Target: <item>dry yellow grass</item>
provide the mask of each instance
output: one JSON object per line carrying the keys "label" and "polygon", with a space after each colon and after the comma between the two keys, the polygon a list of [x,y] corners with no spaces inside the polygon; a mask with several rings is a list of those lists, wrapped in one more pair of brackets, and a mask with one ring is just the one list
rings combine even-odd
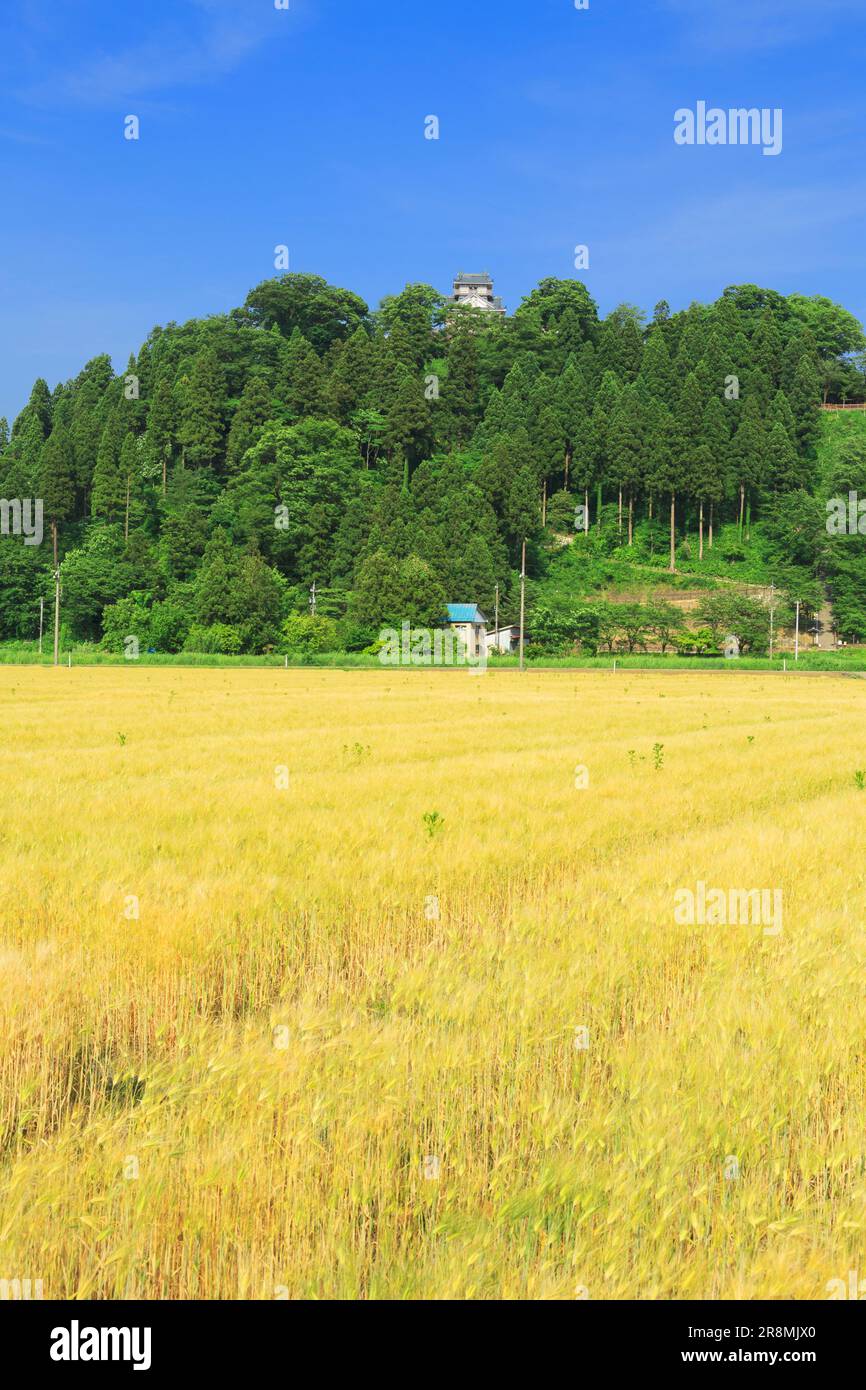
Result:
{"label": "dry yellow grass", "polygon": [[[866,1266],[866,952],[863,851],[866,799],[853,774],[866,764],[866,688],[859,680],[620,673],[500,674],[0,668],[0,833],[0,1278],[42,1279],[45,1297],[380,1297],[575,1298],[824,1298],[827,1281]],[[701,879],[711,885],[782,888],[785,929],[676,925],[673,894]],[[576,765],[589,768],[589,788],[575,788]],[[423,816],[435,810],[444,822],[430,835]]]}

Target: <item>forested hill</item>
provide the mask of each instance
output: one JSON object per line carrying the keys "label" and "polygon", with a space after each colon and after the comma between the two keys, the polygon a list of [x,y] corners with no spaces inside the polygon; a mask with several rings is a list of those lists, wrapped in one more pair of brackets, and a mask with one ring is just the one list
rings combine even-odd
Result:
{"label": "forested hill", "polygon": [[[757,565],[759,578],[816,605],[828,583],[841,631],[854,639],[866,636],[866,564],[856,544],[827,545],[826,497],[866,486],[866,449],[855,440],[821,461],[822,402],[863,400],[863,331],[851,314],[829,301],[746,286],[728,288],[715,303],[672,314],[662,301],[650,320],[625,304],[603,319],[582,283],[546,279],[509,318],[450,305],[428,285],[410,285],[372,312],[359,297],[312,275],[286,275],[259,285],[231,314],[156,328],[119,376],[105,355],[53,390],[40,379],[11,430],[0,421],[0,497],[43,499],[46,534],[41,546],[0,538],[0,638],[32,638],[41,596],[52,594],[53,543],[61,560],[65,635],[118,648],[130,632],[156,651],[259,652],[296,642],[352,651],[368,646],[384,624],[439,624],[447,601],[472,601],[491,609],[498,584],[502,620],[514,616],[521,543],[527,539],[531,597],[550,593],[567,537],[570,566],[622,554],[661,568],[717,571],[721,549],[730,565]],[[316,621],[308,620],[311,586],[316,585]]]}

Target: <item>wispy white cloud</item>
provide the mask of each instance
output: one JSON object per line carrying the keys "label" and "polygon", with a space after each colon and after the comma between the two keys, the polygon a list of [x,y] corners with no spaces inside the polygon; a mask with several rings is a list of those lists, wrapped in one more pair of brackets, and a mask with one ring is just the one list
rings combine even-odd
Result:
{"label": "wispy white cloud", "polygon": [[0,141],[7,141],[18,144],[48,147],[55,146],[57,142],[39,134],[0,126]]}
{"label": "wispy white cloud", "polygon": [[239,67],[270,38],[283,36],[279,27],[288,16],[259,0],[182,0],[171,22],[152,32],[147,39],[116,51],[96,51],[75,67],[61,68],[46,75],[19,93],[26,100],[54,105],[57,101],[93,106],[108,105],[185,86],[196,85],[219,79]]}
{"label": "wispy white cloud", "polygon": [[821,185],[757,188],[754,184],[732,188],[713,196],[684,198],[662,217],[650,219],[605,243],[605,254],[616,263],[626,264],[643,256],[669,267],[688,267],[688,273],[717,273],[724,281],[747,278],[772,283],[774,276],[813,273],[817,261],[824,269],[856,264],[856,258],[839,249],[850,244],[850,238],[842,235],[852,223],[860,224],[866,215],[866,190],[853,190],[849,184],[825,183]]}
{"label": "wispy white cloud", "polygon": [[846,23],[863,28],[863,0],[729,0],[715,5],[709,0],[662,0],[664,7],[682,20],[688,37],[707,48],[737,50],[769,48],[801,43],[814,43],[818,37],[825,38],[830,30]]}

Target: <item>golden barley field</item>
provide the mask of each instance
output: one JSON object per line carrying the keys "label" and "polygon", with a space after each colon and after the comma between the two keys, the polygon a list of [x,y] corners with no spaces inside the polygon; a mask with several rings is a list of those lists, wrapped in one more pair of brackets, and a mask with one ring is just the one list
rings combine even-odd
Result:
{"label": "golden barley field", "polygon": [[[378,672],[0,667],[0,1278],[43,1280],[44,1298],[813,1299],[863,1265],[866,1240],[866,788],[866,684],[855,679],[734,674]],[[673,895],[697,883],[783,891],[784,928],[774,937],[755,925],[678,925]]]}

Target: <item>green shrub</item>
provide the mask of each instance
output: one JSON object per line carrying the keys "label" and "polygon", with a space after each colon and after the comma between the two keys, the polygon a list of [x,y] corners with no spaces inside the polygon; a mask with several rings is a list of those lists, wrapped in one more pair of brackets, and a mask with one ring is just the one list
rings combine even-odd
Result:
{"label": "green shrub", "polygon": [[126,639],[131,636],[137,639],[140,650],[146,650],[151,643],[151,615],[149,607],[149,596],[141,591],[136,591],[107,606],[103,612],[103,635],[101,644],[104,650],[122,654],[125,647]]}
{"label": "green shrub", "polygon": [[183,647],[183,651],[203,654],[238,655],[243,651],[242,635],[237,627],[226,624],[216,623],[206,627],[196,623],[190,628]]}
{"label": "green shrub", "polygon": [[181,606],[169,599],[155,604],[150,611],[149,638],[148,646],[154,648],[156,652],[176,653],[181,651],[190,628],[190,618]]}
{"label": "green shrub", "polygon": [[710,628],[704,627],[693,631],[686,630],[673,633],[673,643],[676,653],[680,655],[705,657],[717,655],[719,648],[718,643]]}
{"label": "green shrub", "polygon": [[333,620],[323,615],[304,613],[292,613],[284,622],[282,632],[282,641],[283,649],[292,654],[306,656],[335,651],[339,648],[337,625]]}

